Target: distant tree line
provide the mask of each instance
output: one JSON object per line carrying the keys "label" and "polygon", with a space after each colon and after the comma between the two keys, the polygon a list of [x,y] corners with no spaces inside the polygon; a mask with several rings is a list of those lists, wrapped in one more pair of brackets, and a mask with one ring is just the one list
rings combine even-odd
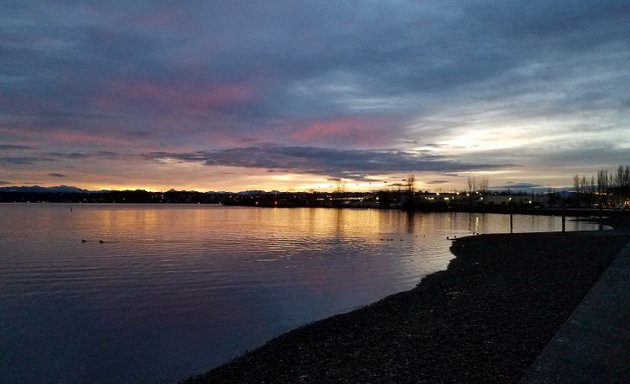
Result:
{"label": "distant tree line", "polygon": [[215,193],[207,193],[192,191],[178,191],[156,192],[141,190],[127,190],[123,191],[76,192],[40,192],[18,191],[0,192],[0,202],[39,202],[62,203],[129,203],[134,204],[157,203],[184,204],[205,204],[220,203],[227,197],[223,194]]}
{"label": "distant tree line", "polygon": [[[577,208],[619,208],[630,207],[630,166],[620,166],[615,170],[600,169],[595,175],[587,176],[573,175],[573,193],[568,196],[551,190],[543,196],[532,192],[514,191],[489,191],[488,178],[471,176],[467,180],[467,187],[464,191],[447,193],[423,191],[417,189],[415,175],[409,175],[399,183],[391,186],[397,186],[398,190],[391,189],[369,192],[346,192],[340,180],[335,192],[284,192],[246,191],[237,193],[225,192],[170,191],[158,192],[139,190],[109,191],[61,190],[57,187],[32,189],[20,187],[14,189],[0,188],[0,202],[46,202],[69,203],[122,203],[185,204],[215,204],[269,207],[345,207],[402,208],[408,210],[419,210],[436,211],[452,209],[466,209],[489,208],[493,205],[506,205],[514,207],[520,204],[530,208],[538,207],[573,206]],[[517,196],[531,196],[531,199],[513,198]],[[500,199],[499,196],[508,196],[508,199]]]}
{"label": "distant tree line", "polygon": [[470,196],[474,193],[479,193],[484,195],[487,194],[489,182],[486,176],[479,178],[473,176],[467,178],[467,192]]}
{"label": "distant tree line", "polygon": [[602,169],[598,170],[596,175],[586,176],[574,175],[573,180],[573,185],[575,196],[575,205],[580,206],[594,206],[620,208],[626,206],[630,203],[630,166],[625,166],[619,165],[615,171],[610,171],[606,169]]}

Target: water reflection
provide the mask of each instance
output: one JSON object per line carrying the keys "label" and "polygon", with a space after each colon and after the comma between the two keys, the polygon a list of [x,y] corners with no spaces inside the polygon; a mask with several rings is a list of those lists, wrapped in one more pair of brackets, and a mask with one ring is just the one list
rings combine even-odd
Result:
{"label": "water reflection", "polygon": [[[428,214],[386,210],[334,209],[267,209],[199,206],[74,205],[72,212],[67,205],[2,205],[0,212],[0,328],[4,360],[0,367],[0,376],[8,382],[121,383],[170,382],[205,370],[298,325],[364,305],[392,293],[413,287],[423,275],[445,268],[451,256],[446,236],[509,231],[508,216],[481,214]],[[559,230],[559,218],[515,216],[515,231]],[[594,229],[586,223],[568,222],[569,229]]]}

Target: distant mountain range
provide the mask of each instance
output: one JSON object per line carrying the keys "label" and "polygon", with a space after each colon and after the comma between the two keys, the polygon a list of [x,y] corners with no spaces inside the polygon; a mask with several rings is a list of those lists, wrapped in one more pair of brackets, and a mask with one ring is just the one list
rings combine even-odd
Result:
{"label": "distant mountain range", "polygon": [[[32,193],[91,193],[96,192],[79,188],[72,186],[63,185],[50,187],[43,187],[35,185],[36,186],[16,186],[0,187],[0,192],[9,192]],[[100,192],[106,192],[104,191],[97,191]]]}
{"label": "distant mountain range", "polygon": [[[98,190],[98,191],[82,189],[74,186],[62,185],[50,187],[44,187],[36,185],[34,186],[14,186],[0,187],[0,192],[36,193],[79,193],[83,194],[102,193],[114,192],[109,190]],[[282,192],[277,190],[273,190],[269,192],[261,190],[247,190],[245,191],[237,192],[236,194],[249,196],[271,194],[277,194]],[[228,192],[222,191],[218,192],[214,191],[209,191],[208,194],[232,194],[232,192]],[[179,191],[171,188],[167,193],[190,192],[197,192],[195,191]],[[131,192],[134,190],[122,190],[116,192]]]}

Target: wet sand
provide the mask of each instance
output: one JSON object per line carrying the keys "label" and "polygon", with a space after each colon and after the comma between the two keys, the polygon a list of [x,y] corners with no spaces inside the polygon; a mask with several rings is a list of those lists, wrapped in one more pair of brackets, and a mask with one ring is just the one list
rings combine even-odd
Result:
{"label": "wet sand", "polygon": [[205,374],[189,379],[186,383],[508,383],[517,383],[551,338],[594,284],[619,251],[630,239],[628,232],[618,231],[596,232],[486,235],[459,239],[453,243],[452,250],[456,257],[445,271],[429,275],[414,289],[391,296],[363,308],[316,322],[279,336],[263,346]]}

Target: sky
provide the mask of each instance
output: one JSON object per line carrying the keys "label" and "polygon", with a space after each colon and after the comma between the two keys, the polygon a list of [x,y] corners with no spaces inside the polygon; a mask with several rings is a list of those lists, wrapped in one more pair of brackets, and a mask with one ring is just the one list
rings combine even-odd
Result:
{"label": "sky", "polygon": [[573,174],[592,175],[599,169],[630,163],[630,3],[626,0],[368,1],[142,1],[3,1],[0,16],[0,185],[70,185],[90,189],[120,189],[234,191],[257,189],[290,191],[371,190],[394,188],[409,175],[414,175],[418,189],[440,190],[465,189],[468,177],[487,177],[491,187],[527,186],[545,188],[571,185]]}

